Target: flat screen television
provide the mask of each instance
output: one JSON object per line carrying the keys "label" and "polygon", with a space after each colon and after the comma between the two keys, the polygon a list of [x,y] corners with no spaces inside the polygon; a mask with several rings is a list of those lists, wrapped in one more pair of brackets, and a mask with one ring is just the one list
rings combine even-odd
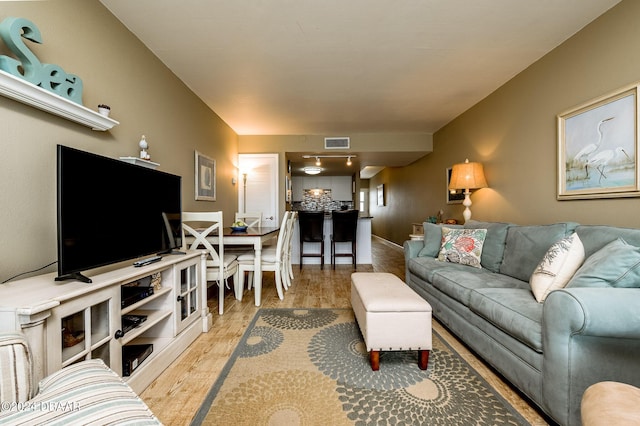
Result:
{"label": "flat screen television", "polygon": [[171,174],[64,146],[57,145],[57,220],[58,280],[74,279],[90,282],[81,272],[94,268],[153,254],[169,253],[181,245],[181,177]]}

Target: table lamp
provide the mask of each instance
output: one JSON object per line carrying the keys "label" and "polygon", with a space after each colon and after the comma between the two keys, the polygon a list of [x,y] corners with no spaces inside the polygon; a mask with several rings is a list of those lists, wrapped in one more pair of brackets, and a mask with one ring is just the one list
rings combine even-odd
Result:
{"label": "table lamp", "polygon": [[453,190],[464,189],[465,198],[463,202],[465,209],[463,215],[466,223],[471,217],[471,212],[469,207],[473,204],[470,199],[470,189],[476,189],[483,188],[488,186],[484,175],[482,164],[475,162],[470,162],[467,158],[464,163],[457,164],[453,165],[449,185],[449,190]]}

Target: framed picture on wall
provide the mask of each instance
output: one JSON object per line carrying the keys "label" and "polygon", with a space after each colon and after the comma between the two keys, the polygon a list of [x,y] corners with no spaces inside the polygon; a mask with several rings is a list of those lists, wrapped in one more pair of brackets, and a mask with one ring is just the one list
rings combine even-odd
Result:
{"label": "framed picture on wall", "polygon": [[638,167],[638,85],[632,85],[587,102],[558,115],[558,181],[557,196],[558,200],[640,196],[640,187]]}
{"label": "framed picture on wall", "polygon": [[195,153],[195,200],[212,201],[216,201],[216,164],[215,160],[197,151]]}
{"label": "framed picture on wall", "polygon": [[451,177],[452,168],[450,167],[446,169],[446,200],[447,204],[461,204],[465,198],[463,190],[449,190],[449,185]]}
{"label": "framed picture on wall", "polygon": [[380,206],[384,206],[385,204],[384,184],[379,184],[377,187],[377,205]]}

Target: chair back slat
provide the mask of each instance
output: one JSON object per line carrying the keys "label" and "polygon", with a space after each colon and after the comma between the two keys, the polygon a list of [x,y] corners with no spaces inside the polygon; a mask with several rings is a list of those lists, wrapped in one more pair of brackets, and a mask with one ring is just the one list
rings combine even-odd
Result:
{"label": "chair back slat", "polygon": [[[207,260],[202,272],[207,283],[215,281],[218,285],[218,313],[222,316],[224,308],[224,298],[225,280],[229,277],[233,275],[236,283],[238,282],[238,264],[236,256],[228,255],[224,254],[223,211],[215,212],[182,212],[183,248],[196,249],[201,248],[205,248],[208,254]],[[208,238],[216,234],[217,240],[217,244],[210,242]]]}
{"label": "chair back slat", "polygon": [[241,220],[246,223],[249,227],[261,227],[262,223],[262,212],[244,212],[246,213],[237,212],[235,215],[235,221]]}
{"label": "chair back slat", "polygon": [[[224,249],[222,233],[222,211],[216,212],[182,212],[183,243],[184,249],[194,250],[200,248],[205,248],[208,253],[208,257],[216,264],[221,264],[221,261],[224,257]],[[219,236],[218,241],[217,248],[206,238],[213,235],[217,232]],[[207,226],[203,229],[199,227]]]}
{"label": "chair back slat", "polygon": [[285,257],[286,243],[288,239],[288,225],[290,214],[292,212],[286,211],[283,217],[280,228],[279,234],[277,239],[276,248],[276,260],[281,263]]}

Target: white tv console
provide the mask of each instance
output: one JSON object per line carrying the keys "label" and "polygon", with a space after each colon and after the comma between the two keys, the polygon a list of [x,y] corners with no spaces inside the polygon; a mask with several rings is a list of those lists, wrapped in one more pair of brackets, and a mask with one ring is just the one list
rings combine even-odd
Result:
{"label": "white tv console", "polygon": [[[153,350],[145,359],[131,364],[132,373],[124,378],[136,392],[141,392],[202,333],[210,330],[212,319],[206,301],[206,285],[203,281],[206,254],[199,251],[190,251],[185,254],[166,255],[158,262],[142,267],[132,267],[132,261],[107,268],[86,272],[92,283],[73,281],[55,282],[55,272],[0,285],[0,331],[20,330],[26,335],[31,347],[35,368],[35,382],[63,367],[85,359],[100,358],[122,377],[123,373],[123,346],[153,344]],[[146,287],[143,293],[146,297],[136,300],[127,299],[121,287],[144,286],[149,284],[153,287],[153,295]],[[144,322],[123,334],[122,315],[147,316]]]}

